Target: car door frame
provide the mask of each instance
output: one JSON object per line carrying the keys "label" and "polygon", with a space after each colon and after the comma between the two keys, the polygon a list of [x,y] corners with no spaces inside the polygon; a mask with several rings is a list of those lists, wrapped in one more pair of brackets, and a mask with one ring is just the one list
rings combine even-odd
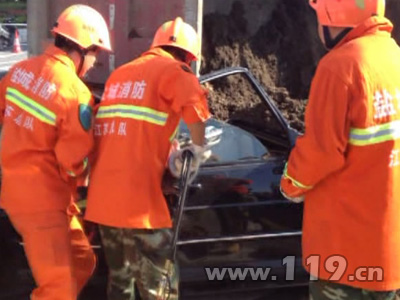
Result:
{"label": "car door frame", "polygon": [[[278,122],[284,133],[286,133],[286,145],[288,149],[288,153],[295,143],[296,138],[299,134],[296,130],[292,129],[287,121],[273,102],[269,96],[260,84],[247,68],[239,67],[231,67],[208,74],[200,77],[199,80],[201,84],[232,75],[239,74],[243,74],[251,84],[254,90],[270,111]],[[246,234],[239,236],[231,236],[211,238],[203,238],[184,240],[178,239],[174,246],[178,248],[177,252],[181,251],[178,249],[188,245],[198,245],[207,243],[230,242],[234,241],[239,242],[244,242],[254,240],[258,240],[282,238],[301,238],[301,228],[298,230],[274,233],[252,234]],[[252,161],[245,161],[226,163],[212,166],[208,165],[201,166],[199,174],[201,174],[205,170],[212,168],[219,168],[232,167],[235,165],[249,165],[264,163],[260,160],[256,160]],[[206,209],[210,207],[203,206],[205,207],[182,207],[183,213],[199,209]],[[276,200],[262,205],[277,205],[282,204],[282,200]],[[190,187],[192,189],[201,188],[196,180]],[[289,285],[296,285],[298,282],[289,282]],[[187,203],[187,199],[183,199],[183,203]],[[300,265],[300,261],[296,261],[297,265]],[[283,159],[282,164],[286,163]],[[301,284],[305,284],[304,280]],[[178,226],[178,232],[180,229]]]}

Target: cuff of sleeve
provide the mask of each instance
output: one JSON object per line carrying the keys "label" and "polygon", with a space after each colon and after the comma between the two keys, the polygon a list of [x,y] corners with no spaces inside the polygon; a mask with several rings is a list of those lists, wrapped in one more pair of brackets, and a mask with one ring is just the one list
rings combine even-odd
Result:
{"label": "cuff of sleeve", "polygon": [[298,188],[305,190],[309,190],[313,188],[314,187],[310,185],[306,185],[296,180],[288,174],[288,163],[286,163],[283,172],[283,178],[289,179],[292,185]]}
{"label": "cuff of sleeve", "polygon": [[81,211],[77,204],[73,202],[71,202],[67,208],[67,214],[70,216],[79,215]]}
{"label": "cuff of sleeve", "polygon": [[286,195],[290,197],[298,197],[304,194],[307,190],[294,186],[289,178],[282,177],[281,182],[281,189],[284,193]]}
{"label": "cuff of sleeve", "polygon": [[79,164],[79,166],[73,168],[73,170],[67,170],[66,173],[71,177],[77,177],[86,171],[88,164],[88,158],[85,158],[82,163]]}

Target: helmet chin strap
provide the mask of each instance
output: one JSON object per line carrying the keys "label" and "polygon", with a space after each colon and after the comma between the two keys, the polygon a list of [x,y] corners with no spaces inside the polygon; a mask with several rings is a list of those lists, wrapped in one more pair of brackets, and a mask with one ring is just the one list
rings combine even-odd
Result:
{"label": "helmet chin strap", "polygon": [[78,76],[78,77],[82,77],[80,75],[81,72],[85,61],[86,55],[89,51],[86,49],[79,49],[80,58],[80,62],[78,67],[76,73]]}
{"label": "helmet chin strap", "polygon": [[336,46],[353,28],[350,27],[345,29],[333,39],[329,30],[329,27],[327,26],[322,26],[323,28],[323,32],[325,43],[326,48],[329,50],[330,50]]}

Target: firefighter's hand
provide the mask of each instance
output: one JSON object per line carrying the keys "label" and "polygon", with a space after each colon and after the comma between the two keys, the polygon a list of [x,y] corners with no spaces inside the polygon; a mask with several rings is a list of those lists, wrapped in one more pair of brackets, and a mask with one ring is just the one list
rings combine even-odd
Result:
{"label": "firefighter's hand", "polygon": [[193,181],[197,174],[199,168],[201,164],[205,162],[211,155],[211,151],[205,147],[200,146],[194,144],[190,145],[181,149],[179,148],[172,152],[169,158],[168,165],[169,169],[171,173],[174,177],[179,178],[181,175],[183,164],[183,155],[184,151],[190,151],[193,156],[189,172],[190,174],[188,182],[190,183]]}
{"label": "firefighter's hand", "polygon": [[302,203],[304,200],[304,195],[296,196],[290,196],[285,193],[281,186],[280,187],[280,191],[283,196],[288,200],[295,203]]}

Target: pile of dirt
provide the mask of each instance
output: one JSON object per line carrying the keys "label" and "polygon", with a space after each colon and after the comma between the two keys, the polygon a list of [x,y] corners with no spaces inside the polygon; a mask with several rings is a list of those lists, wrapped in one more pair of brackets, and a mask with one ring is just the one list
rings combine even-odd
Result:
{"label": "pile of dirt", "polygon": [[[248,68],[258,80],[293,127],[301,131],[303,130],[303,116],[310,82],[318,60],[324,52],[316,34],[315,18],[306,1],[280,0],[270,18],[258,30],[255,34],[250,35],[245,17],[246,11],[246,5],[239,1],[234,2],[228,15],[217,13],[205,15],[203,21],[203,58],[201,72],[203,74],[226,67],[235,66],[240,66]],[[251,99],[252,92],[243,88],[243,84],[234,80],[242,80],[239,76],[223,83],[212,87],[210,106],[213,113],[216,117],[225,120],[241,117],[246,120],[251,120],[258,127],[263,128],[276,125],[267,123],[271,116],[259,104],[258,99]]]}
{"label": "pile of dirt", "polygon": [[[272,13],[262,26],[255,33],[250,34],[246,10],[248,2],[255,3],[266,0],[248,0],[243,2],[238,0],[233,3],[229,14],[214,13],[205,15],[203,21],[203,58],[201,70],[202,74],[227,67],[236,66],[247,67],[262,85],[289,122],[292,127],[300,131],[304,131],[304,112],[312,77],[319,60],[326,53],[318,37],[315,13],[309,6],[307,1],[279,0]],[[253,96],[252,87],[244,88],[239,75],[227,80],[221,81],[211,87],[210,107],[216,117],[224,120],[241,118],[252,123],[260,128],[275,127],[275,123],[270,125],[271,115]],[[400,24],[396,24],[400,10],[400,0],[387,0],[388,17],[395,23],[394,36],[400,40]]]}

